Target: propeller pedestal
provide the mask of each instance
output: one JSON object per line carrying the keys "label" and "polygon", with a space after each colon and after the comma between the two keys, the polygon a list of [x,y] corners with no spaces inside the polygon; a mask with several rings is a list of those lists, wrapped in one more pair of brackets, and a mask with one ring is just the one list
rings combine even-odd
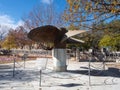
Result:
{"label": "propeller pedestal", "polygon": [[54,63],[53,70],[56,71],[61,72],[62,71],[66,71],[67,70],[66,59],[66,49],[53,49],[52,52],[52,56],[54,61],[53,65]]}
{"label": "propeller pedestal", "polygon": [[72,43],[76,44],[74,43],[83,43],[84,41],[73,38],[71,37],[81,33],[85,32],[85,30],[81,30],[69,31],[64,28],[58,28],[54,26],[48,25],[44,26],[43,26],[32,29],[28,34],[28,38],[30,38],[32,40],[40,43],[41,47],[42,48],[46,50],[51,50],[53,49],[52,55],[53,57],[54,62],[53,60],[54,65],[53,68],[55,71],[66,71],[67,67],[66,62],[66,44],[70,43],[74,44]]}

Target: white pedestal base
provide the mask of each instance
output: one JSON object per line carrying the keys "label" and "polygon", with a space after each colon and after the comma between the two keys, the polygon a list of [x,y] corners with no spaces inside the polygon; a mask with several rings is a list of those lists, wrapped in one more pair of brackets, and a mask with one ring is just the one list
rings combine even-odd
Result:
{"label": "white pedestal base", "polygon": [[66,62],[66,50],[64,49],[53,49],[52,53],[53,61],[54,59],[53,64],[54,64],[53,69],[55,71],[60,71],[58,72],[66,71],[67,67]]}

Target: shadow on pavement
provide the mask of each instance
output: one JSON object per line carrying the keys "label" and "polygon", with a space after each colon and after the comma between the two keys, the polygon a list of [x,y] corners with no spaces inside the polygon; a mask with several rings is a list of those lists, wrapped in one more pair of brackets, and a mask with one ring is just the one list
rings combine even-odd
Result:
{"label": "shadow on pavement", "polygon": [[15,71],[15,75],[13,78],[13,69],[9,70],[8,69],[5,69],[1,71],[0,69],[0,81],[3,81],[1,80],[5,81],[5,80],[9,81],[13,80],[11,81],[22,81],[20,82],[28,81],[29,82],[30,81],[39,80],[39,76],[38,78],[39,74],[39,71],[33,70],[17,70]]}
{"label": "shadow on pavement", "polygon": [[71,83],[67,84],[63,84],[58,86],[69,87],[73,87],[80,86],[84,86],[82,84]]}
{"label": "shadow on pavement", "polygon": [[[104,76],[102,77],[106,76],[119,77],[120,77],[120,70],[117,68],[108,68],[108,70],[98,70],[92,69],[90,73],[91,76]],[[77,74],[89,75],[88,72],[88,68],[86,66],[86,70],[69,70],[66,72]]]}

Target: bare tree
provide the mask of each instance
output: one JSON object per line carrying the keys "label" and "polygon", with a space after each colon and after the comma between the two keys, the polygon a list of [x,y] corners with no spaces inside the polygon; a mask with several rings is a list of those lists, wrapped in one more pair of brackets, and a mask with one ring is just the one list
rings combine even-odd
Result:
{"label": "bare tree", "polygon": [[6,34],[6,31],[2,31],[1,29],[0,34],[0,40],[1,42],[4,38]]}
{"label": "bare tree", "polygon": [[6,34],[6,30],[5,32],[4,28],[2,28],[1,24],[0,26],[0,40],[1,42],[4,38]]}
{"label": "bare tree", "polygon": [[2,27],[0,24],[0,49],[1,47],[2,41],[4,40],[6,33],[6,32]]}
{"label": "bare tree", "polygon": [[15,35],[14,34],[16,45],[22,49],[25,47],[23,46],[29,45],[27,46],[31,46],[33,42],[29,39],[28,39],[27,35],[27,31],[26,30],[23,26],[20,26],[16,28],[13,32]]}
{"label": "bare tree", "polygon": [[42,5],[39,5],[34,8],[28,15],[28,16],[23,18],[24,22],[25,20],[25,25],[30,29],[41,26],[46,25],[54,25],[58,27],[62,27],[64,24],[64,22],[62,18],[62,13],[58,13],[55,9],[54,5],[52,4],[46,6]]}

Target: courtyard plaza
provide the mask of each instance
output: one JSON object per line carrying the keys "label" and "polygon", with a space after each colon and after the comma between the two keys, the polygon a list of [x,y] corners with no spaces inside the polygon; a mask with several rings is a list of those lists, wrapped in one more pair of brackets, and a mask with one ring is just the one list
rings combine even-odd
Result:
{"label": "courtyard plaza", "polygon": [[[105,68],[105,70],[103,70],[103,63],[101,62],[91,62],[91,72],[89,77],[89,62],[79,62],[72,59],[68,59],[67,62],[67,71],[65,72],[57,72],[53,71],[53,62],[52,58],[39,58],[39,59],[27,61],[24,63],[25,62],[17,62],[16,61],[14,70],[13,69],[14,65],[14,63],[12,63],[0,64],[0,90],[119,90],[120,86],[120,76],[119,67],[120,63],[117,63],[117,68],[116,66],[116,62],[114,62],[106,63]],[[44,67],[42,71],[41,78],[40,80],[40,71],[41,67]],[[45,67],[40,65],[43,65],[44,63]],[[14,76],[13,77],[13,72],[14,71]],[[24,65],[25,64],[25,67]]]}

